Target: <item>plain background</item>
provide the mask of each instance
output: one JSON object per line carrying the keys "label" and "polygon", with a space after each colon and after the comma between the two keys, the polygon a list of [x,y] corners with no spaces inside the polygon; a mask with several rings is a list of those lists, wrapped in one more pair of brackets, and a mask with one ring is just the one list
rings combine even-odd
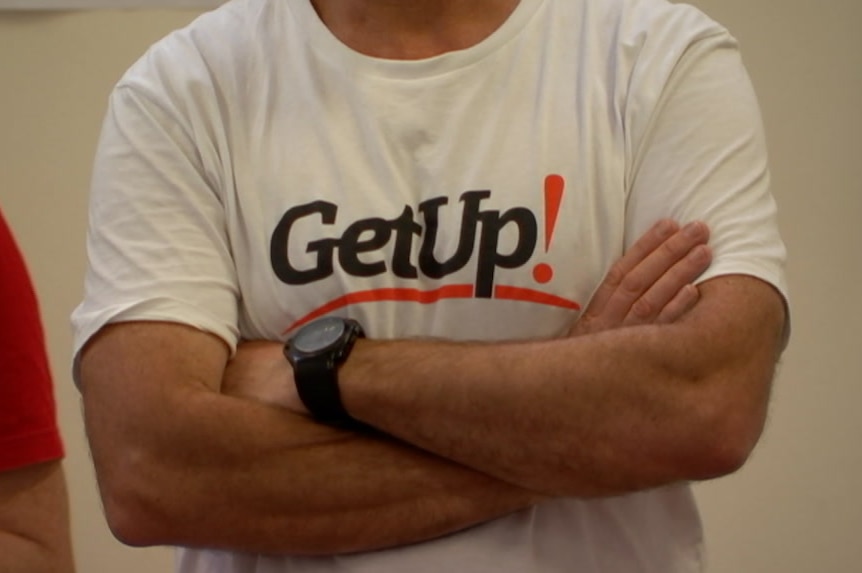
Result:
{"label": "plain background", "polygon": [[[858,571],[862,558],[862,502],[858,488],[862,483],[862,306],[858,295],[862,278],[862,116],[858,107],[862,101],[862,3],[857,0],[698,0],[694,3],[730,28],[739,39],[764,110],[783,232],[791,254],[789,273],[793,302],[793,337],[776,383],[772,411],[764,438],[750,463],[736,475],[697,487],[707,531],[711,573],[797,573]],[[0,13],[0,202],[27,256],[41,301],[68,455],[66,464],[72,499],[74,545],[80,572],[152,573],[171,570],[171,551],[164,549],[129,549],[114,541],[104,524],[80,416],[79,396],[69,377],[71,339],[68,316],[82,295],[87,192],[93,153],[108,93],[123,71],[153,42],[191,20],[197,11]]]}

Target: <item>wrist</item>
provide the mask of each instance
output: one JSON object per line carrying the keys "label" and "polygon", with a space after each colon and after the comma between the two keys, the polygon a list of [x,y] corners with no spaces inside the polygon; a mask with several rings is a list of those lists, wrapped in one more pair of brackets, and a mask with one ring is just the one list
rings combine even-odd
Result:
{"label": "wrist", "polygon": [[349,359],[345,361],[340,370],[339,377],[339,387],[343,406],[350,416],[357,419],[364,419],[361,410],[361,397],[364,389],[368,390],[365,383],[373,374],[370,370],[373,364],[373,357],[380,346],[386,343],[366,338],[356,340]]}
{"label": "wrist", "polygon": [[235,354],[226,366],[220,390],[224,395],[251,400],[275,406],[286,408],[299,413],[307,414],[298,398],[294,389],[293,374],[292,369],[282,356],[280,343],[260,340],[240,342]]}
{"label": "wrist", "polygon": [[314,321],[302,327],[285,343],[283,351],[284,356],[292,367],[296,393],[308,411],[317,422],[343,427],[355,426],[355,422],[343,406],[340,387],[341,369],[350,356],[357,340],[364,338],[364,333],[359,323],[351,319],[329,316]]}

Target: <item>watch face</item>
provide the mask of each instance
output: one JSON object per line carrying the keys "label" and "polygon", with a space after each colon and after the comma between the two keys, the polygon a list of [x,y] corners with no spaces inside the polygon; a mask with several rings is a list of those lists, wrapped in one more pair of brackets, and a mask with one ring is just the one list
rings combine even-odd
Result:
{"label": "watch face", "polygon": [[345,325],[342,319],[335,317],[328,317],[313,322],[307,325],[298,331],[292,342],[295,349],[304,353],[313,353],[325,349],[337,341],[341,336],[345,329]]}

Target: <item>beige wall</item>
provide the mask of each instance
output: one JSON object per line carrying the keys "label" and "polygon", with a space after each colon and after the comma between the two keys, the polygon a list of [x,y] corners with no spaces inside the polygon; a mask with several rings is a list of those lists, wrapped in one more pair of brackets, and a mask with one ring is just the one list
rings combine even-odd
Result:
{"label": "beige wall", "polygon": [[[752,462],[736,476],[697,487],[709,536],[712,573],[809,573],[815,571],[855,571],[862,560],[862,497],[862,446],[862,304],[857,294],[862,283],[862,143],[862,37],[856,29],[862,18],[862,4],[857,0],[700,0],[695,2],[731,28],[740,39],[763,105],[772,150],[776,193],[780,204],[783,227],[792,258],[789,270],[794,304],[794,335],[776,385],[774,406],[766,435]],[[0,203],[23,245],[36,281],[48,333],[62,424],[68,447],[67,467],[74,514],[74,539],[80,572],[123,571],[127,573],[169,571],[171,553],[163,549],[132,550],[115,543],[103,524],[79,414],[78,396],[69,379],[70,341],[68,316],[80,296],[84,264],[85,207],[90,163],[108,91],[123,70],[156,38],[193,18],[194,12],[147,12],[49,13],[36,15],[0,13]]]}
{"label": "beige wall", "polygon": [[123,72],[152,41],[192,19],[195,13],[190,12],[0,13],[0,203],[21,244],[37,286],[47,330],[61,421],[68,452],[66,465],[72,500],[73,536],[79,573],[153,573],[172,570],[172,552],[164,549],[131,550],[118,544],[110,535],[102,517],[80,415],[78,394],[69,377],[69,365],[71,361],[69,315],[81,296],[85,261],[84,246],[87,192],[92,157],[109,90]]}
{"label": "beige wall", "polygon": [[862,491],[862,299],[859,295],[862,281],[862,41],[857,25],[862,19],[862,3],[858,0],[697,0],[697,4],[730,27],[739,38],[761,100],[771,148],[775,193],[779,202],[782,227],[791,255],[789,273],[793,302],[793,338],[776,385],[772,413],[764,438],[751,463],[740,474],[699,488],[715,573],[797,573],[858,571],[862,562]]}

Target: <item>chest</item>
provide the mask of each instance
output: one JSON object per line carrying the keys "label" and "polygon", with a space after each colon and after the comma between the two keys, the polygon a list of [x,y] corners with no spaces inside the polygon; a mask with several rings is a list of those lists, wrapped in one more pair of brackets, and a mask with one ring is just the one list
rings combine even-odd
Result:
{"label": "chest", "polygon": [[514,86],[498,68],[473,77],[426,83],[379,81],[352,83],[342,76],[301,78],[292,92],[286,85],[277,103],[251,109],[244,129],[232,133],[230,189],[224,206],[242,294],[243,327],[246,336],[280,337],[316,316],[333,313],[360,319],[371,336],[524,337],[551,335],[573,320],[621,248],[625,207],[623,158],[614,125],[607,122],[609,103],[592,93],[579,94],[577,81],[544,82],[536,68],[529,68],[536,76]]}

